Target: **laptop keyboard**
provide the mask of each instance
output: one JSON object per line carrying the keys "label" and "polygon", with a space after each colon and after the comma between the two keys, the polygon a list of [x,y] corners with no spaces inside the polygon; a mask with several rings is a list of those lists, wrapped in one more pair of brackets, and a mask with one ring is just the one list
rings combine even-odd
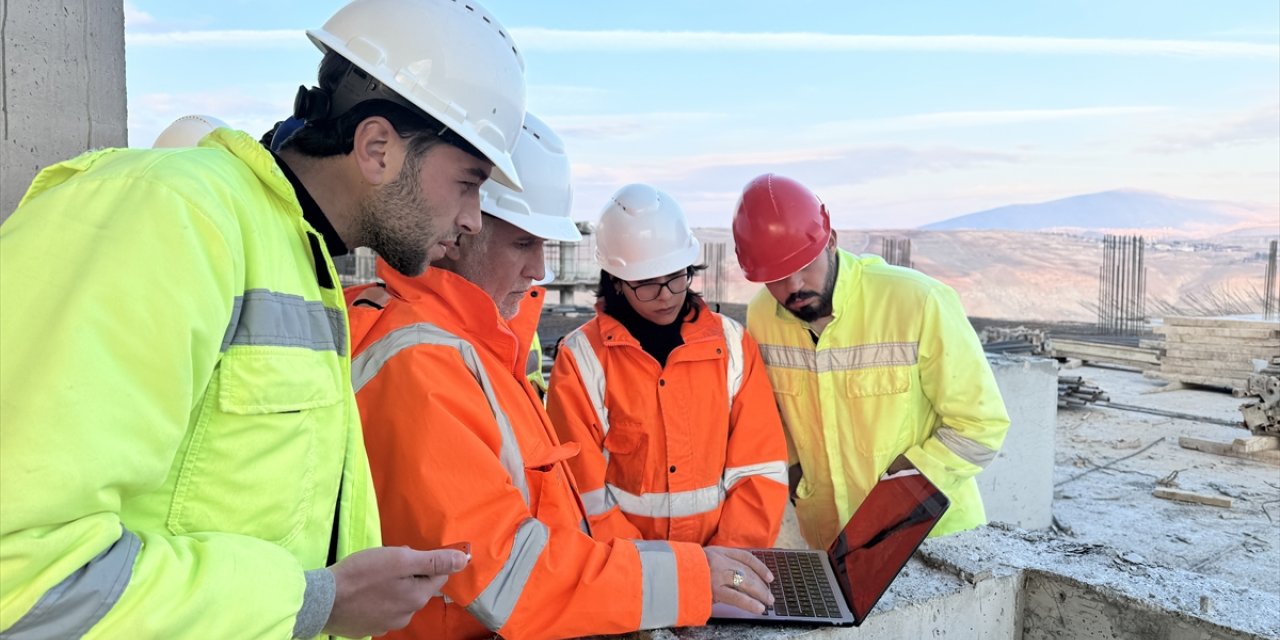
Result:
{"label": "laptop keyboard", "polygon": [[828,582],[819,554],[773,549],[751,549],[752,553],[768,567],[775,577],[770,586],[775,602],[772,615],[838,619],[842,616],[834,594]]}

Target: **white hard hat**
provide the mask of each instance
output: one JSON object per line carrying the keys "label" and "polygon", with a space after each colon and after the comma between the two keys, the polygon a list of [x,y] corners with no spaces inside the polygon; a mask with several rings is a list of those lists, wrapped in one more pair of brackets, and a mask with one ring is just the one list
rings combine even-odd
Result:
{"label": "white hard hat", "polygon": [[229,128],[228,124],[220,119],[205,115],[186,115],[177,119],[159,134],[152,146],[154,148],[172,148],[197,146],[200,140],[217,128]]}
{"label": "white hard hat", "polygon": [[700,244],[690,229],[680,206],[667,194],[647,184],[631,184],[619,189],[602,211],[597,231],[597,261],[602,269],[616,277],[631,281],[647,279],[669,274],[694,264],[699,255]]}
{"label": "white hard hat", "polygon": [[521,135],[513,155],[515,168],[523,184],[523,191],[518,193],[493,181],[483,183],[480,190],[480,210],[541,238],[560,241],[575,242],[581,240],[581,234],[570,217],[572,198],[570,175],[570,165],[561,140],[543,121],[531,114],[526,114]]}
{"label": "white hard hat", "polygon": [[462,137],[496,166],[492,178],[516,190],[521,186],[510,155],[521,132],[526,96],[524,62],[509,34],[486,10],[473,0],[354,0],[339,10],[320,28],[306,33],[321,50],[335,52]]}

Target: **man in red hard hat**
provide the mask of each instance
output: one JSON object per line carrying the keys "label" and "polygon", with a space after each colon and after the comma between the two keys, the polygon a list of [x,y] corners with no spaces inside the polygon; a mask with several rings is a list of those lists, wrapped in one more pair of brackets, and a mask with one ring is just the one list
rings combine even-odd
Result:
{"label": "man in red hard hat", "polygon": [[807,187],[792,179],[767,173],[746,184],[732,223],[738,259],[748,280],[766,285],[747,308],[747,329],[760,345],[788,436],[791,489],[802,534],[810,547],[826,548],[882,475],[916,468],[947,494],[953,504],[931,535],[942,535],[982,525],[987,521],[974,477],[995,458],[1010,423],[989,363],[953,289],[912,269],[890,265],[877,255],[860,256],[839,249],[826,207]]}

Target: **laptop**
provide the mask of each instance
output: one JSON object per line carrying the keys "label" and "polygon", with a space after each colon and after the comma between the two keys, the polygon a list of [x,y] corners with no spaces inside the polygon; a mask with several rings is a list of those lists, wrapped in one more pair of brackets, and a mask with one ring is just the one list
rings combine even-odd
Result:
{"label": "laptop", "polygon": [[776,603],[763,614],[754,614],[720,602],[713,606],[711,621],[856,626],[863,622],[911,556],[937,523],[950,504],[948,498],[917,470],[911,469],[883,477],[853,515],[827,551],[780,549],[748,549],[773,572],[775,578],[771,586]]}

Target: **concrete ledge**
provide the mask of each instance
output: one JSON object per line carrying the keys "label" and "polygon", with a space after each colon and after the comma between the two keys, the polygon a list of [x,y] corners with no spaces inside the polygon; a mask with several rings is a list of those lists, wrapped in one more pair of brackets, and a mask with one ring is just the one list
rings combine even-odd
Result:
{"label": "concrete ledge", "polygon": [[1181,570],[1151,564],[1133,554],[1123,554],[1103,545],[1081,543],[1046,532],[1003,527],[987,527],[925,542],[861,628],[729,625],[659,630],[621,636],[637,640],[727,640],[838,639],[881,640],[915,638],[958,640],[1089,640],[1107,638],[1130,640],[1234,640],[1248,638],[1280,638],[1280,595],[1248,589]]}

